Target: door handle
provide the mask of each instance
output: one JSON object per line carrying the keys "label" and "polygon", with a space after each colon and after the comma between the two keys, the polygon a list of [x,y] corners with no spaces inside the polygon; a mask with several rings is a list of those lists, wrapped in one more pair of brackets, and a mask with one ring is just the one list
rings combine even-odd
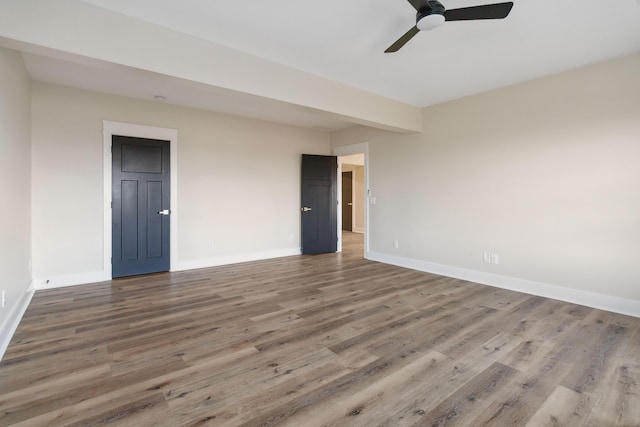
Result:
{"label": "door handle", "polygon": [[307,212],[312,210],[312,208],[308,207],[304,207],[300,209],[304,212]]}
{"label": "door handle", "polygon": [[352,206],[354,204],[350,202],[346,204],[349,206]]}
{"label": "door handle", "polygon": [[170,211],[169,209],[165,209],[165,210],[158,211],[158,214],[161,215],[170,215]]}

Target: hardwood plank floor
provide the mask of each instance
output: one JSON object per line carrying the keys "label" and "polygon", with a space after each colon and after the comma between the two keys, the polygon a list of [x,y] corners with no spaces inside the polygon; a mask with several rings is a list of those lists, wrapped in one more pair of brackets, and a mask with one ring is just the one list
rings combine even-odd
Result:
{"label": "hardwood plank floor", "polygon": [[128,278],[36,293],[0,365],[0,426],[101,425],[144,426],[525,426],[640,426],[640,319],[364,260],[362,235],[345,233],[344,253],[282,258],[199,270]]}

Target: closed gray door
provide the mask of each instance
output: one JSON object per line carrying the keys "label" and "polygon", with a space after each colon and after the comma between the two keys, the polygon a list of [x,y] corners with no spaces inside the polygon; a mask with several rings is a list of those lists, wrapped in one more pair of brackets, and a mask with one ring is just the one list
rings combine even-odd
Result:
{"label": "closed gray door", "polygon": [[113,136],[112,143],[112,277],[119,277],[166,271],[170,269],[170,223],[169,218],[170,210],[170,176],[169,141],[154,140],[121,136]]}

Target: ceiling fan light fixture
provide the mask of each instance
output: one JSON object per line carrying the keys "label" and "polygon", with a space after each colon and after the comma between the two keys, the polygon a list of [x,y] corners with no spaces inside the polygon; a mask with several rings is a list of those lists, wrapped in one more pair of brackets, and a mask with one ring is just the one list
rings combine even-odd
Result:
{"label": "ceiling fan light fixture", "polygon": [[437,27],[441,25],[445,22],[445,18],[443,15],[436,13],[426,15],[419,19],[416,24],[417,28],[422,31],[427,31]]}

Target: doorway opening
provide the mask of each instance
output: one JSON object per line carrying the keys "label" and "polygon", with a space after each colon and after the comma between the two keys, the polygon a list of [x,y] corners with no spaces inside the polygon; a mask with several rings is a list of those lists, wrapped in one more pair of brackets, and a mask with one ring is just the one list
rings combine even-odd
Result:
{"label": "doorway opening", "polygon": [[338,170],[339,174],[338,185],[339,204],[338,215],[338,224],[339,234],[338,251],[346,250],[359,252],[364,258],[368,258],[369,244],[369,195],[368,146],[367,142],[348,146],[334,148],[334,155],[338,156]]}

